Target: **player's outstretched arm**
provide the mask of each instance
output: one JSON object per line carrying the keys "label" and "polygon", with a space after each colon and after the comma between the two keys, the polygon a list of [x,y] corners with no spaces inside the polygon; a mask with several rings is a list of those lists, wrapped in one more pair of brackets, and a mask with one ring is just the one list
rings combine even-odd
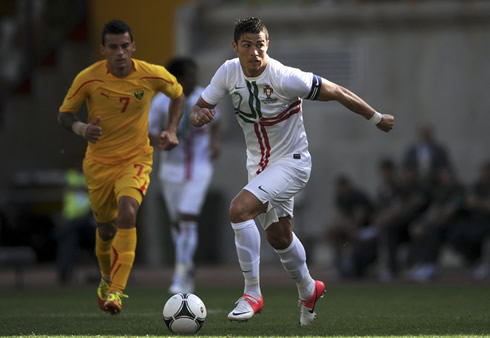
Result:
{"label": "player's outstretched arm", "polygon": [[215,114],[216,113],[214,109],[215,105],[208,104],[201,96],[197,103],[191,108],[191,112],[189,118],[191,124],[196,127],[199,127],[211,122],[214,118]]}
{"label": "player's outstretched arm", "polygon": [[100,121],[100,117],[98,117],[94,120],[87,124],[80,121],[79,120],[76,115],[70,112],[58,112],[58,122],[67,130],[71,131],[80,136],[86,139],[88,142],[95,143],[99,140],[102,134],[102,128],[98,125]]}
{"label": "player's outstretched arm", "polygon": [[159,145],[160,149],[166,150],[170,150],[177,146],[179,143],[177,136],[177,129],[183,114],[184,107],[185,103],[185,95],[182,93],[179,97],[172,99],[169,104],[168,117],[168,123],[166,129],[160,133],[160,140]]}
{"label": "player's outstretched arm", "polygon": [[328,101],[333,100],[337,101],[353,112],[358,114],[369,120],[371,122],[379,129],[386,132],[390,131],[394,125],[394,118],[392,115],[379,113],[362,99],[354,93],[347,89],[323,78],[322,79],[322,84],[319,95],[317,99],[321,101]]}

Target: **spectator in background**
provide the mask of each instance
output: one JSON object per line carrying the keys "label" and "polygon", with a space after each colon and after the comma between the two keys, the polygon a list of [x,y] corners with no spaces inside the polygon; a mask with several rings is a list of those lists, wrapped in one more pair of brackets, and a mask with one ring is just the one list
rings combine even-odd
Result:
{"label": "spectator in background", "polygon": [[95,248],[95,239],[94,232],[96,229],[96,224],[91,212],[91,207],[85,177],[81,171],[74,169],[69,169],[65,175],[66,186],[63,198],[63,207],[62,211],[63,221],[62,226],[56,230],[56,237],[58,244],[58,253],[57,257],[58,271],[58,279],[61,284],[67,284],[71,282],[73,273],[73,268],[80,248],[86,248],[93,252]]}
{"label": "spectator in background", "polygon": [[449,231],[448,237],[449,241],[457,250],[461,252],[467,261],[474,266],[473,275],[474,279],[483,279],[488,275],[489,271],[490,247],[489,249],[490,235],[490,161],[487,161],[482,164],[479,177],[470,190],[466,202],[466,207],[469,213],[469,218],[464,222],[460,222],[452,227]]}
{"label": "spectator in background", "polygon": [[[172,224],[171,232],[175,250],[175,269],[172,284],[169,289],[170,294],[194,292],[194,262],[193,258],[198,242],[198,220],[212,176],[213,170],[212,160],[218,156],[220,149],[220,124],[218,116],[209,124],[198,128],[191,125],[189,119],[190,108],[199,98],[204,88],[197,86],[197,65],[191,58],[178,57],[171,60],[166,67],[169,72],[174,75],[182,86],[186,98],[183,117],[176,131],[180,146],[168,151],[160,151],[160,158],[159,177],[162,183],[162,192]],[[157,93],[153,99],[150,107],[149,124],[149,132],[154,144],[158,144],[160,132],[167,124],[170,99],[162,93]]]}
{"label": "spectator in background", "polygon": [[418,140],[408,148],[402,160],[402,163],[415,167],[418,171],[420,176],[420,180],[431,188],[434,188],[437,183],[437,174],[439,169],[451,166],[449,155],[444,146],[439,143],[435,140],[433,128],[428,124],[424,124],[419,127],[418,134]]}
{"label": "spectator in background", "polygon": [[458,224],[466,215],[464,212],[465,188],[458,180],[453,170],[448,167],[441,167],[438,172],[438,180],[439,184],[436,187],[430,204],[424,213],[417,219],[409,225],[410,236],[412,243],[412,255],[414,266],[411,275],[412,279],[418,281],[425,281],[435,276],[437,272],[437,261],[439,252],[444,239],[449,228],[454,224]]}
{"label": "spectator in background", "polygon": [[327,238],[334,251],[334,264],[340,277],[362,277],[365,269],[369,264],[375,260],[376,254],[376,231],[371,225],[371,219],[374,209],[371,201],[367,194],[360,189],[354,186],[348,177],[342,175],[337,178],[336,184],[335,203],[335,212],[333,221],[330,225],[327,234]]}
{"label": "spectator in background", "polygon": [[427,206],[430,200],[430,194],[420,180],[417,168],[410,164],[404,164],[401,169],[400,184],[390,203],[377,212],[374,222],[378,230],[378,257],[380,261],[380,279],[384,281],[391,281],[396,277],[399,271],[398,260],[398,250],[401,244],[408,242],[409,238],[408,233],[408,225],[420,215]]}
{"label": "spectator in background", "polygon": [[391,204],[395,197],[398,192],[399,187],[399,183],[396,170],[396,166],[392,159],[388,158],[382,158],[378,163],[378,172],[380,176],[380,182],[376,190],[376,195],[375,206],[376,210],[382,211],[385,207]]}

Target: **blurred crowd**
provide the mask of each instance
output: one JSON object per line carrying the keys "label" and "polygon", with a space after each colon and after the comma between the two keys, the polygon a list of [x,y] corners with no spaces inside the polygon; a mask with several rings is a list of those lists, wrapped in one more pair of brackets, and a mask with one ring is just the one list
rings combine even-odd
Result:
{"label": "blurred crowd", "polygon": [[391,281],[403,277],[422,282],[436,278],[440,269],[441,254],[445,251],[455,253],[472,272],[472,277],[477,280],[485,279],[489,273],[490,239],[490,159],[481,163],[477,180],[469,184],[463,183],[458,176],[446,148],[436,141],[432,128],[428,124],[420,127],[418,140],[406,149],[399,164],[391,158],[382,158],[378,164],[379,182],[374,196],[370,196],[362,187],[357,185],[347,175],[339,175],[336,181],[335,200],[335,215],[327,228],[327,240],[334,253],[334,264],[338,278],[361,278],[374,270],[381,281]]}

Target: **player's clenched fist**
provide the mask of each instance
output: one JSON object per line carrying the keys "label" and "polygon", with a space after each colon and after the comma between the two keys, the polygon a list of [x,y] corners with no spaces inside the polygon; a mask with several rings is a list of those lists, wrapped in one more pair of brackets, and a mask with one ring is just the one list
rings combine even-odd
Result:
{"label": "player's clenched fist", "polygon": [[394,124],[394,116],[387,114],[382,114],[382,118],[380,122],[376,125],[378,129],[379,129],[386,132],[390,131],[393,128]]}
{"label": "player's clenched fist", "polygon": [[102,134],[102,129],[99,124],[100,122],[100,117],[98,116],[97,118],[89,123],[88,123],[86,132],[85,137],[88,142],[95,143],[99,140]]}
{"label": "player's clenched fist", "polygon": [[202,126],[212,121],[214,118],[216,112],[214,109],[202,108],[197,107],[199,106],[194,106],[189,118],[190,121],[193,126],[198,127]]}
{"label": "player's clenched fist", "polygon": [[170,150],[177,146],[179,143],[178,139],[175,132],[171,132],[167,130],[161,132],[160,137],[159,148],[163,150]]}

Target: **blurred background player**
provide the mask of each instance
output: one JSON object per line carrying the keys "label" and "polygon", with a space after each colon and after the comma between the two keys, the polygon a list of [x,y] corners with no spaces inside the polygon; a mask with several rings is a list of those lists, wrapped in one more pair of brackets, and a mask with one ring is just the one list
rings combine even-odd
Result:
{"label": "blurred background player", "polygon": [[315,304],[325,291],[324,282],[313,280],[306,263],[306,253],[303,245],[293,231],[294,196],[305,187],[311,172],[311,159],[302,114],[302,99],[325,101],[336,100],[354,112],[369,120],[381,131],[392,130],[394,120],[393,116],[377,112],[359,97],[348,90],[312,73],[286,66],[268,56],[269,36],[266,26],[260,19],[252,17],[236,21],[232,45],[237,57],[222,64],[192,110],[190,119],[193,125],[201,126],[212,121],[215,115],[214,107],[227,95],[231,95],[236,117],[244,133],[247,149],[248,183],[231,202],[229,214],[234,233],[238,259],[245,283],[243,296],[237,300],[235,308],[227,315],[231,321],[246,321],[262,310],[264,304],[259,281],[260,249],[260,234],[253,218],[257,217],[265,231],[268,241],[279,256],[284,269],[296,283],[299,297],[301,325],[310,325],[315,317]]}
{"label": "blurred background player", "polygon": [[[194,266],[193,257],[198,244],[198,220],[212,176],[213,170],[212,161],[218,156],[220,149],[220,128],[219,119],[215,118],[212,123],[198,128],[191,125],[189,119],[190,109],[198,100],[204,88],[197,85],[197,65],[192,59],[184,57],[178,57],[169,61],[166,67],[169,72],[174,75],[182,86],[186,98],[184,112],[177,131],[179,146],[170,151],[162,151],[160,155],[159,177],[161,181],[162,194],[164,198],[172,225],[171,232],[173,242],[175,246],[175,270],[172,284],[168,290],[172,294],[183,292],[194,292],[193,270]],[[153,99],[150,108],[149,132],[152,140],[158,140],[158,132],[168,124],[168,111],[170,98],[158,92]]]}
{"label": "blurred background player", "polygon": [[[59,110],[58,120],[64,128],[88,140],[88,145],[83,163],[83,169],[87,183],[93,213],[98,225],[96,233],[96,253],[102,277],[97,292],[98,306],[104,311],[114,314],[121,312],[123,292],[133,265],[136,247],[136,219],[138,210],[149,184],[149,176],[152,169],[152,158],[153,148],[149,145],[148,132],[148,115],[150,100],[158,90],[171,98],[168,128],[160,134],[160,148],[170,150],[178,144],[176,131],[183,112],[184,98],[182,87],[177,81],[164,67],[150,64],[131,57],[136,48],[130,27],[120,20],[113,20],[106,23],[103,29],[100,50],[105,59],[95,63],[79,73],[74,80]],[[86,100],[88,108],[88,124],[79,121],[76,115],[80,107]]]}

